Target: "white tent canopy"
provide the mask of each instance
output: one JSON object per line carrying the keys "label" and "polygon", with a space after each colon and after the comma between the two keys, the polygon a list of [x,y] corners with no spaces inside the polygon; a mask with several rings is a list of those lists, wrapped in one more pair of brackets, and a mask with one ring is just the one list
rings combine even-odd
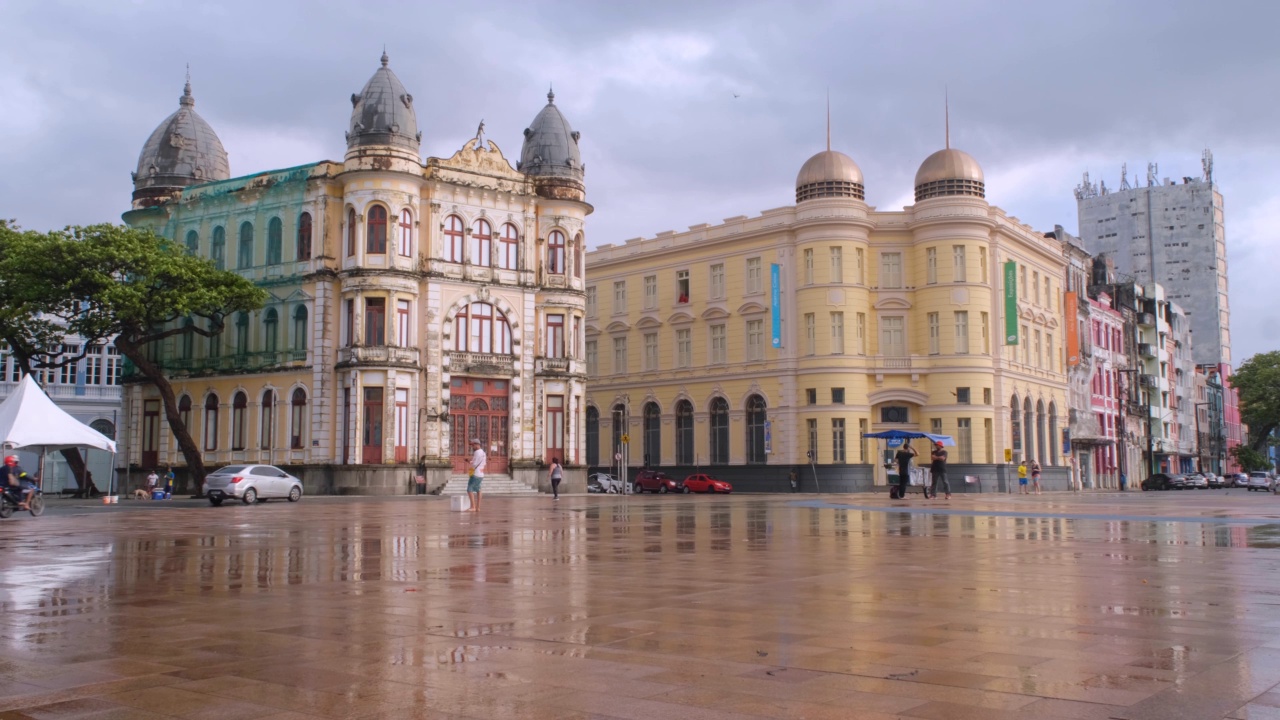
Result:
{"label": "white tent canopy", "polygon": [[0,446],[16,449],[26,449],[45,452],[78,447],[88,447],[116,453],[116,444],[112,440],[79,421],[55,405],[41,389],[34,379],[29,376],[24,376],[16,389],[0,406]]}

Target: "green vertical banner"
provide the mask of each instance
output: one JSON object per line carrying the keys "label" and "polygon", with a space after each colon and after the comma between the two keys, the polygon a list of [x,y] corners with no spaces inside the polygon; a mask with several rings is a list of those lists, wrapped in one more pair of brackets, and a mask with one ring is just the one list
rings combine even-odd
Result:
{"label": "green vertical banner", "polygon": [[1019,321],[1017,307],[1017,265],[1015,261],[1009,261],[1004,264],[1004,285],[1005,345],[1018,345],[1019,341],[1018,333]]}

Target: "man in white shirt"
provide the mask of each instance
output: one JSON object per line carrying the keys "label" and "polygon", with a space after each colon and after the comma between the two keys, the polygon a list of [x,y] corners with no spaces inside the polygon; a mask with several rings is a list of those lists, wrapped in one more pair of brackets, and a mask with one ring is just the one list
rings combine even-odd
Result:
{"label": "man in white shirt", "polygon": [[146,478],[148,499],[152,498],[152,494],[157,488],[159,477],[154,468]]}
{"label": "man in white shirt", "polygon": [[480,506],[481,486],[487,461],[487,456],[478,439],[471,439],[471,445],[473,453],[470,463],[470,472],[467,487],[467,491],[470,502],[470,511],[478,513]]}

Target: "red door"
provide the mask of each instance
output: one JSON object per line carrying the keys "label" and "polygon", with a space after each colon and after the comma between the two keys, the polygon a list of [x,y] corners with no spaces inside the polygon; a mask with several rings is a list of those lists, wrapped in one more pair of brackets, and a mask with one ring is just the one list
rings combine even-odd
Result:
{"label": "red door", "polygon": [[143,468],[152,469],[158,467],[160,400],[146,400],[144,404],[142,445],[142,456],[141,460]]}
{"label": "red door", "polygon": [[450,408],[452,459],[453,470],[457,473],[467,472],[472,453],[469,444],[472,438],[479,440],[488,457],[485,471],[487,475],[504,474],[508,472],[509,404],[509,381],[483,378],[452,378],[451,383]]}
{"label": "red door", "polygon": [[384,423],[383,410],[383,387],[365,387],[364,393],[362,447],[362,463],[367,464],[381,464],[383,460],[382,448]]}

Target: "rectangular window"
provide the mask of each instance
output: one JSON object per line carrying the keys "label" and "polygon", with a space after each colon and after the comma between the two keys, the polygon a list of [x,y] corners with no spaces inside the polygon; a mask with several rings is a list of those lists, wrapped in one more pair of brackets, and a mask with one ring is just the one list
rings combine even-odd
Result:
{"label": "rectangular window", "polygon": [[763,335],[763,320],[752,320],[746,322],[747,356],[747,360],[752,361],[758,361],[763,359],[764,348]]}
{"label": "rectangular window", "polygon": [[957,421],[957,434],[956,441],[958,448],[958,460],[962,463],[969,463],[973,462],[972,455],[972,431],[970,418],[959,418]]}
{"label": "rectangular window", "polygon": [[838,284],[843,283],[843,256],[842,247],[834,246],[830,248],[830,282]]}
{"label": "rectangular window", "polygon": [[724,364],[727,360],[727,355],[725,325],[724,324],[710,326],[710,364]]}
{"label": "rectangular window", "polygon": [[1030,364],[1030,343],[1025,342],[1029,335],[1029,327],[1026,325],[1022,325],[1021,330],[1021,334],[1022,342],[1021,346],[1022,352],[1022,363],[1026,365]]}
{"label": "rectangular window", "polygon": [[395,458],[397,463],[407,463],[410,431],[409,395],[408,389],[398,388],[395,391]]}
{"label": "rectangular window", "polygon": [[984,311],[980,313],[981,331],[981,352],[984,354],[990,354],[990,332],[989,313]]}
{"label": "rectangular window", "polygon": [[987,247],[980,247],[979,250],[980,280],[985,285],[988,281],[987,252]]}
{"label": "rectangular window", "polygon": [[590,286],[586,288],[586,316],[592,318],[597,317],[597,288],[594,286]]}
{"label": "rectangular window", "polygon": [[627,295],[626,280],[614,282],[614,293],[612,313],[616,315],[627,313]]}
{"label": "rectangular window", "polygon": [[643,277],[643,293],[644,309],[649,310],[657,308],[657,298],[658,294],[657,283],[657,277],[652,275]]}
{"label": "rectangular window", "polygon": [[906,349],[904,325],[904,318],[900,316],[881,317],[881,355],[893,357],[901,357],[906,355]]}
{"label": "rectangular window", "polygon": [[547,395],[546,400],[546,413],[545,436],[546,462],[550,463],[552,459],[563,461],[565,445],[565,426],[564,395]]}
{"label": "rectangular window", "polygon": [[398,344],[401,347],[409,347],[411,344],[411,323],[410,319],[411,305],[410,301],[406,300],[399,300],[397,303],[397,322]]}
{"label": "rectangular window", "polygon": [[983,404],[988,405],[992,405],[992,392],[991,388],[983,388]]}
{"label": "rectangular window", "polygon": [[864,418],[858,420],[859,426],[859,462],[866,463],[868,459],[868,441],[865,436],[868,431],[868,420]]}
{"label": "rectangular window", "polygon": [[928,333],[929,345],[929,354],[936,355],[940,353],[940,326],[939,313],[933,312],[927,314]]}
{"label": "rectangular window", "polygon": [[993,426],[993,421],[990,417],[983,420],[984,426],[985,462],[990,463],[994,462],[994,449]]}
{"label": "rectangular window", "polygon": [[856,314],[856,339],[857,353],[861,355],[866,355],[867,351],[866,340],[867,327],[866,326],[866,314],[860,312]]}
{"label": "rectangular window", "polygon": [[760,257],[746,259],[746,294],[753,294],[762,292],[762,271],[761,259]]}
{"label": "rectangular window", "polygon": [[349,347],[355,344],[355,332],[354,321],[355,317],[354,304],[354,299],[347,299],[345,302],[345,308],[346,340],[345,345]]}
{"label": "rectangular window", "polygon": [[1025,266],[1019,267],[1020,279],[1020,288],[1018,293],[1018,297],[1025,300],[1028,296],[1027,289],[1027,270]]}
{"label": "rectangular window", "polygon": [[953,256],[954,282],[967,282],[967,276],[966,247],[963,245],[953,246]]}
{"label": "rectangular window", "polygon": [[931,418],[931,433],[936,434],[942,434],[943,428],[943,424],[941,419],[937,418]]}
{"label": "rectangular window", "polygon": [[687,304],[690,300],[690,294],[691,290],[690,283],[690,272],[687,270],[680,270],[676,272],[677,295],[677,304]]}
{"label": "rectangular window", "polygon": [[805,392],[806,392],[806,403],[809,405],[816,405],[817,392],[815,388],[807,388]]}
{"label": "rectangular window", "polygon": [[586,358],[587,372],[588,376],[593,377],[598,376],[598,344],[596,340],[590,340],[586,342]]}
{"label": "rectangular window", "polygon": [[1058,368],[1057,358],[1055,354],[1053,336],[1050,334],[1046,334],[1046,346],[1047,368],[1052,372]]}
{"label": "rectangular window", "polygon": [[804,318],[805,344],[805,350],[806,354],[811,356],[816,354],[816,318],[814,313],[805,313]]}
{"label": "rectangular window", "polygon": [[1039,272],[1032,272],[1033,301],[1035,305],[1041,305],[1041,292],[1039,276]]}
{"label": "rectangular window", "polygon": [[855,281],[859,284],[866,284],[865,270],[864,253],[863,249],[857,248],[855,251]]}
{"label": "rectangular window", "polygon": [[[1052,291],[1052,282],[1050,277],[1047,274],[1044,278],[1044,301],[1046,307],[1053,307],[1055,304],[1055,300]],[[1061,307],[1055,308],[1060,311]]]}
{"label": "rectangular window", "polygon": [[818,440],[817,419],[807,419],[806,423],[808,451],[807,458],[816,463],[818,448]]}
{"label": "rectangular window", "polygon": [[565,330],[565,316],[561,314],[547,314],[546,319],[545,348],[545,358],[565,358],[564,334]]}
{"label": "rectangular window", "polygon": [[831,353],[837,355],[844,354],[845,350],[844,312],[833,312],[830,314],[831,336]]}
{"label": "rectangular window", "polygon": [[832,421],[832,436],[833,458],[833,463],[846,463],[846,435],[845,420],[842,418],[834,418]]}
{"label": "rectangular window", "polygon": [[902,288],[902,256],[900,252],[885,252],[881,254],[881,261],[880,286],[889,289],[897,289]]}
{"label": "rectangular window", "polygon": [[386,298],[366,298],[365,302],[366,306],[364,336],[366,346],[381,346],[386,344]]}
{"label": "rectangular window", "polygon": [[926,248],[926,266],[927,276],[926,280],[927,284],[937,284],[937,248]]}
{"label": "rectangular window", "polygon": [[649,371],[657,371],[659,362],[658,337],[657,333],[646,333],[643,338],[644,348],[644,370]]}
{"label": "rectangular window", "polygon": [[572,334],[568,340],[570,347],[570,357],[582,358],[583,345],[584,335],[582,327],[582,319],[575,316],[573,319],[573,327]]}
{"label": "rectangular window", "polygon": [[692,354],[691,345],[691,330],[687,329],[681,329],[676,331],[677,368],[688,368],[692,365],[691,358]]}
{"label": "rectangular window", "polygon": [[970,404],[971,398],[971,392],[969,387],[958,387],[956,390],[956,398],[957,404],[963,404],[965,405]]}
{"label": "rectangular window", "polygon": [[804,281],[805,285],[812,285],[814,282],[814,257],[812,249],[803,249],[803,263]]}
{"label": "rectangular window", "polygon": [[723,263],[718,263],[710,266],[710,293],[711,299],[724,299],[725,295],[725,267]]}
{"label": "rectangular window", "polygon": [[614,374],[625,374],[627,371],[627,339],[623,337],[613,339],[614,356],[613,363],[613,370]]}
{"label": "rectangular window", "polygon": [[1043,362],[1041,348],[1041,331],[1037,330],[1033,333],[1034,341],[1034,361],[1036,367],[1043,367]]}
{"label": "rectangular window", "polygon": [[954,313],[955,335],[955,354],[969,354],[969,320],[967,311],[957,311]]}
{"label": "rectangular window", "polygon": [[845,402],[845,388],[841,387],[839,388],[831,388],[831,401],[833,405],[843,405]]}

